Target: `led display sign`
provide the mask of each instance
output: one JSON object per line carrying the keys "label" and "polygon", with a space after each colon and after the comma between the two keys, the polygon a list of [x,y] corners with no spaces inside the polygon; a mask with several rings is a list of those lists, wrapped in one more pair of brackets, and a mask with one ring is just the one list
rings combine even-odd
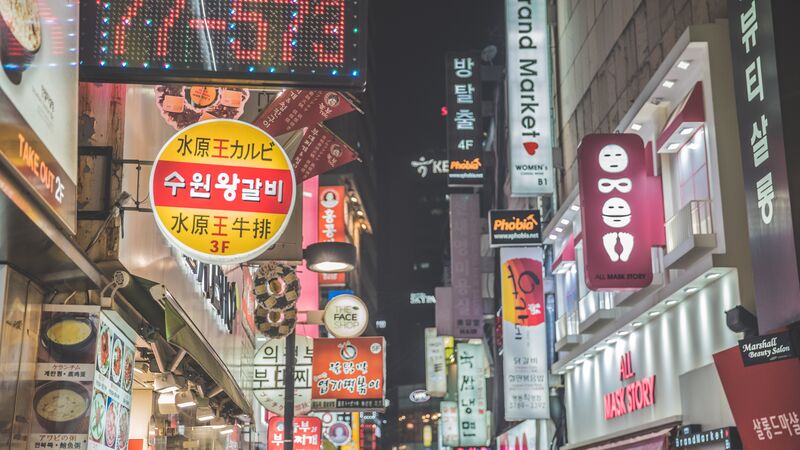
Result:
{"label": "led display sign", "polygon": [[362,89],[365,83],[365,0],[98,0],[81,2],[80,75],[85,81],[150,82],[208,82],[243,85],[291,85],[305,87],[337,87],[341,89]]}

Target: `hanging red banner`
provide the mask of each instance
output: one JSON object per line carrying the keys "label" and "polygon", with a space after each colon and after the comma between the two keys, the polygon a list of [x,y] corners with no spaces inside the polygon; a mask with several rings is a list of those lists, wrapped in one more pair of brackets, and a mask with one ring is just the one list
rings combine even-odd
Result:
{"label": "hanging red banner", "polygon": [[[345,230],[345,190],[344,186],[321,186],[319,189],[319,204],[318,208],[319,214],[318,237],[318,242],[347,242]],[[345,286],[346,282],[346,273],[319,273],[319,285],[324,287]]]}
{"label": "hanging red banner", "polygon": [[299,180],[305,180],[314,176],[327,172],[359,158],[357,153],[337,136],[322,125],[316,125],[306,129],[304,136],[292,160],[292,164],[296,171]]}
{"label": "hanging red banner", "polygon": [[329,91],[299,90],[286,90],[262,112],[255,121],[255,125],[273,136],[277,136],[317,124],[335,117],[354,111],[353,105],[340,93]]}

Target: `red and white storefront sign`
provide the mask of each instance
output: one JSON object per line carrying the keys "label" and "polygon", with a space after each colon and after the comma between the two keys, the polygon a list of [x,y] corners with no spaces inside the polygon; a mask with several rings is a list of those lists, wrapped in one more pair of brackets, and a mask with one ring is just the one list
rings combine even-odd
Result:
{"label": "red and white storefront sign", "polygon": [[[605,394],[603,399],[604,409],[604,416],[607,421],[654,405],[655,403],[655,375],[651,375],[646,377],[629,382],[615,391]],[[620,380],[624,383],[636,376],[633,367],[631,352],[625,352],[620,359]]]}
{"label": "red and white storefront sign", "polygon": [[653,279],[651,255],[651,246],[658,244],[656,225],[663,227],[663,223],[656,224],[655,218],[663,217],[663,198],[658,178],[650,175],[652,171],[648,164],[644,143],[637,134],[593,134],[583,137],[578,149],[578,161],[580,197],[582,216],[585,276],[587,286],[592,290],[612,290],[639,289],[650,285]]}
{"label": "red and white storefront sign", "polygon": [[[347,242],[345,230],[345,190],[344,186],[320,186],[319,191],[319,215],[318,238],[318,242]],[[319,284],[323,287],[338,287],[345,286],[346,282],[346,273],[319,273]]]}
{"label": "red and white storefront sign", "polygon": [[800,367],[800,359],[795,358],[744,367],[739,347],[734,347],[715,354],[714,361],[743,444],[745,449],[762,450],[797,450],[800,446]]}
{"label": "red and white storefront sign", "polygon": [[[320,418],[316,417],[295,417],[293,421],[294,426],[293,433],[293,450],[320,450],[322,443],[322,423]],[[268,428],[268,450],[284,450],[284,418],[279,416],[274,416],[269,419]]]}

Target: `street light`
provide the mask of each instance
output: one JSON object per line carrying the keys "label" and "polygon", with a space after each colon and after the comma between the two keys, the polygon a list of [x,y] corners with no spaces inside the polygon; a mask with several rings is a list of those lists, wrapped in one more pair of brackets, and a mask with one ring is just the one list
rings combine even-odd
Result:
{"label": "street light", "polygon": [[356,262],[356,248],[351,244],[343,242],[319,242],[309,245],[304,251],[304,256],[308,269],[315,272],[326,273],[333,273],[348,272],[354,270]]}
{"label": "street light", "polygon": [[[356,261],[356,248],[352,244],[341,242],[319,242],[310,245],[304,249],[303,253],[307,268],[312,271],[322,273],[335,273],[348,272],[355,269]],[[284,398],[284,450],[291,450],[293,443],[294,405],[294,393],[295,343],[295,333],[293,329],[286,337],[286,364],[284,376]]]}

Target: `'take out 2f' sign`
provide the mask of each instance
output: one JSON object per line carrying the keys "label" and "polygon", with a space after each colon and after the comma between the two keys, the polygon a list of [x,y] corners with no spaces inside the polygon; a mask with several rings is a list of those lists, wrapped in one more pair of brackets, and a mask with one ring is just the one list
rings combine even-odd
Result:
{"label": "'take out 2f' sign", "polygon": [[583,228],[586,284],[592,290],[638,289],[650,285],[653,277],[652,268],[651,247],[660,242],[657,228],[663,225],[663,203],[660,183],[657,177],[649,175],[653,169],[648,167],[645,148],[641,138],[634,134],[592,134],[583,138],[578,149],[579,186]]}
{"label": "'take out 2f' sign", "polygon": [[223,80],[229,83],[256,85],[273,84],[324,87],[356,88],[363,87],[365,76],[365,0],[98,0],[81,2],[81,78],[88,81],[103,81],[196,82]]}

